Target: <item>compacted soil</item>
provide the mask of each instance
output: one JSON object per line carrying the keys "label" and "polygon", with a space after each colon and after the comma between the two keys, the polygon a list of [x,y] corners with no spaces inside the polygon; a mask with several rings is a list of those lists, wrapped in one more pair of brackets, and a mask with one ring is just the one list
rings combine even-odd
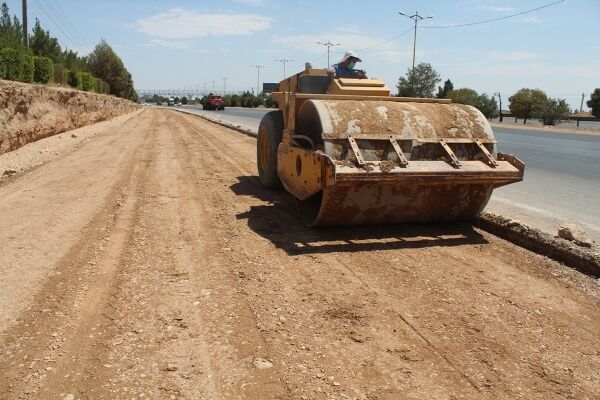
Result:
{"label": "compacted soil", "polygon": [[256,177],[254,139],[198,118],[168,110],[148,109],[118,126],[107,128],[72,152],[0,183],[0,399],[479,399],[600,399],[600,285],[594,280],[465,224],[406,227],[304,228],[296,218],[294,201],[285,192],[262,189]]}

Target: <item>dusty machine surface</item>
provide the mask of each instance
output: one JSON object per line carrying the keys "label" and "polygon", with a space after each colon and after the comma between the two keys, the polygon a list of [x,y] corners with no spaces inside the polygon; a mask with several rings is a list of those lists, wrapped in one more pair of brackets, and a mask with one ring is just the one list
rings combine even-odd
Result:
{"label": "dusty machine surface", "polygon": [[497,152],[494,134],[486,118],[475,108],[467,105],[451,104],[450,100],[392,97],[384,82],[374,79],[329,78],[324,70],[308,69],[280,82],[279,91],[271,94],[279,104],[279,110],[267,113],[260,124],[257,143],[257,159],[260,182],[266,187],[277,188],[282,186],[296,198],[301,219],[308,226],[379,224],[449,221],[470,219],[479,214],[487,203],[494,188],[523,180],[524,164],[514,156]]}

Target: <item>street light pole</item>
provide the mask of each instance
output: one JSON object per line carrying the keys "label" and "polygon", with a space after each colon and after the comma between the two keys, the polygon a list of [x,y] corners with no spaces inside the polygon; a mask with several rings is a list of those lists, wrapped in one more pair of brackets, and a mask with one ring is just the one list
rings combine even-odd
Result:
{"label": "street light pole", "polygon": [[282,62],[283,64],[283,79],[287,78],[286,77],[286,63],[294,61],[295,60],[289,59],[283,59],[279,60],[273,60],[277,62]]}
{"label": "street light pole", "polygon": [[257,89],[256,96],[258,96],[260,92],[260,71],[261,69],[266,67],[267,66],[260,65],[256,65],[253,67],[257,68]]}
{"label": "street light pole", "polygon": [[499,102],[499,120],[500,124],[503,120],[502,109],[502,101],[501,94],[500,92],[496,92],[495,95],[498,96]]}
{"label": "street light pole", "polygon": [[413,50],[413,54],[412,69],[414,70],[415,66],[416,50],[416,45],[417,31],[418,21],[425,19],[430,19],[434,17],[432,15],[425,17],[425,18],[421,16],[416,11],[414,15],[410,16],[400,11],[399,14],[406,17],[414,20],[414,37]]}
{"label": "street light pole", "polygon": [[230,78],[228,77],[224,77],[222,78],[223,80],[223,88],[224,86],[223,92],[223,96],[227,95],[226,94],[226,81]]}
{"label": "street light pole", "polygon": [[330,51],[331,47],[342,45],[338,43],[335,44],[328,41],[325,43],[316,41],[318,42],[315,43],[322,45],[327,46],[327,68],[331,67],[330,66]]}

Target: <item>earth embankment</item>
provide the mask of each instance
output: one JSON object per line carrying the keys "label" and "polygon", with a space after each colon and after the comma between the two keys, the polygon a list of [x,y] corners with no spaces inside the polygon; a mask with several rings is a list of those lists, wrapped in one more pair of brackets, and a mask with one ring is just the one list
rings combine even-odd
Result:
{"label": "earth embankment", "polygon": [[140,107],[135,102],[111,96],[79,91],[70,89],[27,84],[16,82],[0,80],[0,154],[15,150],[31,142],[70,130],[105,120],[134,111]]}

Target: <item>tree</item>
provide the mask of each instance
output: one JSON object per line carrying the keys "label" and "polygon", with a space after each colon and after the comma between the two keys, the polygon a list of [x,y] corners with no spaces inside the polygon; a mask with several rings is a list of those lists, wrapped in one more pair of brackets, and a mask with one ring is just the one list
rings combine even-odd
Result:
{"label": "tree", "polygon": [[10,11],[5,1],[0,7],[0,49],[5,48],[10,48],[19,50],[23,50],[23,46],[22,26],[19,20],[15,15],[11,21]]}
{"label": "tree", "polygon": [[439,75],[429,63],[420,63],[414,68],[409,68],[405,77],[400,77],[397,87],[399,97],[433,97],[433,93],[436,86],[441,80]]}
{"label": "tree", "polygon": [[444,87],[438,86],[438,92],[436,95],[437,98],[446,98],[449,92],[450,92],[455,88],[449,78],[444,83]]}
{"label": "tree", "polygon": [[565,99],[556,99],[548,98],[534,113],[534,117],[536,118],[545,125],[555,125],[565,118],[569,115],[570,109]]}
{"label": "tree", "polygon": [[34,55],[41,57],[45,57],[49,58],[56,63],[61,63],[63,60],[63,56],[61,47],[56,38],[50,35],[49,31],[44,31],[38,19],[36,20],[30,40],[30,48]]}
{"label": "tree", "polygon": [[466,104],[474,106],[477,104],[478,99],[479,95],[475,90],[468,88],[461,88],[459,89],[450,91],[445,97],[452,99],[453,102],[462,104]]}
{"label": "tree", "polygon": [[498,104],[494,96],[490,96],[484,93],[479,96],[478,101],[478,105],[476,106],[482,113],[486,118],[490,119],[495,118],[499,116],[499,109]]}
{"label": "tree", "polygon": [[110,85],[110,93],[118,97],[129,99],[133,101],[138,101],[138,96],[134,89],[133,81],[131,75],[125,67],[122,61],[103,38],[90,54],[87,59],[91,71],[94,76],[103,80]]}
{"label": "tree", "polygon": [[532,89],[524,88],[508,98],[510,103],[509,108],[510,110],[516,118],[523,118],[525,125],[528,118],[534,117],[534,114],[541,109],[548,100],[547,95],[542,91],[538,89]]}
{"label": "tree", "polygon": [[586,102],[587,106],[591,108],[592,115],[597,118],[600,118],[600,88],[596,88],[592,94],[591,99]]}
{"label": "tree", "polygon": [[495,98],[491,97],[484,93],[480,95],[475,90],[468,88],[462,88],[450,91],[446,97],[452,99],[454,103],[467,104],[477,108],[486,118],[490,119],[496,117],[498,114],[498,107]]}

